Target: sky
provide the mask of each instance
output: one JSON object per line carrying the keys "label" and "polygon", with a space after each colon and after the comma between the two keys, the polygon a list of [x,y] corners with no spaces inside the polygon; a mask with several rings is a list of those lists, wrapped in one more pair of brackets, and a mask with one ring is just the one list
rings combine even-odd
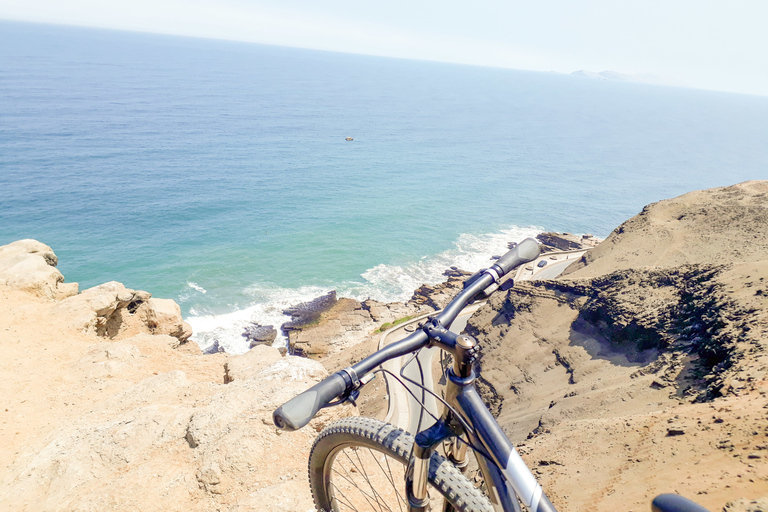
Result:
{"label": "sky", "polygon": [[389,0],[385,2],[322,0],[0,0],[0,19],[85,26],[233,40],[334,51],[518,69],[570,73],[577,70],[600,71],[609,70],[672,85],[768,96],[768,29],[768,0],[542,0],[521,2],[516,0],[455,1]]}

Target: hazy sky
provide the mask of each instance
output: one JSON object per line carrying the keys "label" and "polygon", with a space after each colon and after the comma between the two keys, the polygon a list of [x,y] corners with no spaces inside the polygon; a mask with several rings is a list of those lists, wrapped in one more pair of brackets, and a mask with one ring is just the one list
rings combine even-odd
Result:
{"label": "hazy sky", "polygon": [[327,50],[567,73],[580,69],[656,75],[673,84],[753,94],[768,95],[768,0],[542,0],[521,2],[517,0],[486,0],[482,2],[391,0],[377,2],[333,0],[0,0],[0,19],[36,21],[238,40]]}

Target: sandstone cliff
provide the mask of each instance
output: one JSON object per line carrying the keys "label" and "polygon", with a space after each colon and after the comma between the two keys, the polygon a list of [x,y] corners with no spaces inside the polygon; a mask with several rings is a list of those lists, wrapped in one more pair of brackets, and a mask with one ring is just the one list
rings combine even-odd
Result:
{"label": "sandstone cliff", "polygon": [[303,432],[281,436],[272,425],[271,414],[274,408],[328,374],[318,362],[292,356],[282,357],[277,349],[261,346],[241,356],[202,355],[196,345],[186,342],[190,334],[174,301],[152,298],[149,293],[131,290],[118,283],[108,283],[77,293],[77,284],[66,284],[55,266],[58,260],[50,247],[28,240],[0,247],[0,391],[0,455],[0,510],[21,511],[158,510],[304,511],[312,507],[305,475],[306,454],[316,431],[335,416],[355,413],[348,407],[326,410]]}
{"label": "sandstone cliff", "polygon": [[521,283],[504,294],[496,294],[470,321],[469,331],[482,343],[483,393],[504,427],[553,494],[558,510],[643,510],[655,493],[675,491],[718,511],[730,500],[744,496],[755,498],[768,494],[768,416],[768,213],[768,182],[749,182],[730,187],[696,192],[647,206],[640,214],[624,223],[558,280]]}

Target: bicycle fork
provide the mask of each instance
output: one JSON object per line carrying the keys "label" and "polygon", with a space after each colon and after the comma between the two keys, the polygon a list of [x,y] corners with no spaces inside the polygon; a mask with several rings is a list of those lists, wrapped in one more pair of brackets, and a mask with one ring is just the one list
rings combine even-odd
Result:
{"label": "bicycle fork", "polygon": [[456,435],[446,424],[442,418],[431,427],[417,434],[406,473],[406,493],[410,512],[421,512],[426,510],[429,504],[427,489],[430,462],[434,450],[445,440]]}
{"label": "bicycle fork", "polygon": [[[427,488],[431,457],[435,449],[447,439],[446,454],[449,460],[464,473],[467,467],[466,444],[459,441],[462,428],[452,424],[452,412],[447,407],[438,421],[426,430],[419,432],[416,436],[406,474],[406,492],[410,512],[423,512],[429,504]],[[450,342],[446,343],[440,335],[435,336],[432,332],[430,338],[438,342],[437,345],[444,349],[449,348],[454,357],[454,364],[453,373],[465,378],[471,375],[475,354],[476,343],[471,337],[462,335],[455,337],[443,329],[436,332],[442,334],[447,334]],[[444,512],[449,512],[453,510],[452,506],[446,502]]]}

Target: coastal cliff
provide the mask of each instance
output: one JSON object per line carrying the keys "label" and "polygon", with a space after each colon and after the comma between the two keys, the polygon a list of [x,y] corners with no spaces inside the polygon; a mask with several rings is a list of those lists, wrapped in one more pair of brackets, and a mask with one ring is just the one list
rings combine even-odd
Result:
{"label": "coastal cliff", "polygon": [[560,510],[644,510],[655,493],[675,491],[717,511],[736,496],[755,498],[768,495],[768,396],[768,182],[762,181],[691,193],[644,207],[642,212],[615,229],[608,238],[555,280],[522,282],[505,293],[497,293],[473,316],[467,329],[482,345],[482,392],[508,435],[519,447]]}
{"label": "coastal cliff", "polygon": [[356,413],[350,406],[324,411],[306,429],[293,435],[282,435],[272,426],[271,412],[280,404],[328,375],[321,364],[305,358],[281,355],[277,349],[262,345],[241,356],[203,355],[195,343],[188,340],[191,333],[174,301],[154,298],[147,292],[126,289],[121,283],[107,283],[78,293],[76,283],[66,283],[56,267],[58,260],[50,247],[29,239],[0,247],[0,397],[0,451],[3,463],[0,473],[0,509],[17,511],[126,510],[187,511],[191,510],[284,511],[307,510],[312,506],[303,466],[315,432],[333,418]]}
{"label": "coastal cliff", "polygon": [[[481,342],[483,378],[480,389],[501,424],[560,510],[646,510],[654,494],[676,491],[714,510],[747,511],[752,500],[768,495],[768,383],[768,182],[750,182],[729,187],[696,192],[647,206],[555,280],[522,282],[508,291],[495,293],[469,321],[467,330]],[[0,508],[7,510],[153,510],[304,511],[313,508],[306,478],[306,458],[316,432],[335,418],[359,413],[349,405],[325,410],[303,430],[285,434],[272,426],[271,410],[332,372],[374,351],[380,330],[408,318],[441,309],[460,288],[468,273],[455,268],[447,270],[444,284],[420,287],[408,302],[388,304],[327,296],[315,304],[290,308],[295,319],[283,327],[294,354],[285,354],[269,345],[277,330],[260,325],[249,331],[254,347],[243,355],[201,354],[175,303],[111,282],[81,292],[56,269],[58,259],[49,246],[27,239],[0,247],[0,394],[3,398],[0,429]],[[358,402],[364,414],[382,414],[387,389],[376,378]],[[547,235],[540,238],[558,249],[581,241],[576,237]]]}

